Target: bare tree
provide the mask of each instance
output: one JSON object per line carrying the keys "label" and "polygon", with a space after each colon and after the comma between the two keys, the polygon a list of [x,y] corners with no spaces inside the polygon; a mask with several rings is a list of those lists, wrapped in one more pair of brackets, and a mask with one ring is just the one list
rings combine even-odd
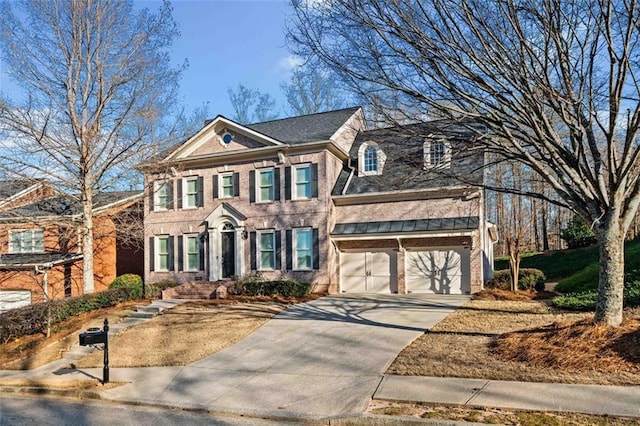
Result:
{"label": "bare tree", "polygon": [[419,119],[427,114],[471,120],[484,125],[488,135],[481,139],[487,150],[503,157],[520,161],[545,180],[562,202],[592,225],[600,247],[599,293],[595,321],[617,326],[622,320],[624,277],[624,237],[640,204],[640,148],[638,142],[640,123],[640,63],[637,59],[637,47],[640,40],[639,9],[636,1],[608,0],[575,1],[553,0],[394,0],[337,0],[309,2],[293,0],[295,17],[288,35],[296,53],[303,57],[316,57],[329,66],[365,98],[385,99],[385,94],[394,93],[402,100],[404,113]]}
{"label": "bare tree", "polygon": [[1,142],[0,160],[16,174],[49,178],[59,189],[82,203],[81,230],[84,292],[94,291],[94,203],[97,195],[106,188],[114,187],[133,165],[157,152],[159,144],[172,134],[172,129],[165,126],[172,111],[182,67],[175,67],[170,63],[169,50],[178,33],[170,4],[165,1],[154,14],[147,9],[134,10],[132,1],[92,0],[3,1],[0,8],[0,42],[6,72],[23,90],[25,97],[15,100],[0,98],[0,125],[7,136]]}
{"label": "bare tree", "polygon": [[280,85],[283,91],[289,106],[289,111],[294,115],[302,115],[315,113],[339,109],[345,107],[345,100],[343,95],[339,89],[336,79],[332,77],[329,71],[323,70],[320,66],[312,64],[307,64],[295,69],[289,81]]}
{"label": "bare tree", "polygon": [[248,88],[240,83],[236,89],[228,88],[229,97],[234,113],[232,119],[241,124],[249,124],[255,122],[267,121],[277,118],[275,99],[271,95],[262,93],[258,90]]}

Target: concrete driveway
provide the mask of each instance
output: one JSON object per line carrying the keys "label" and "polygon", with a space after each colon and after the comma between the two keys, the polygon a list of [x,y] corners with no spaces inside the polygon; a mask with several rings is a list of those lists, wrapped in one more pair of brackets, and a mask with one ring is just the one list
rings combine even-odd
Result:
{"label": "concrete driveway", "polygon": [[294,306],[276,316],[255,332],[234,345],[209,357],[184,367],[133,369],[115,369],[111,371],[111,381],[126,380],[132,384],[101,392],[104,398],[109,399],[259,415],[277,416],[322,417],[361,413],[369,402],[390,363],[403,348],[444,317],[469,299],[465,296],[415,295],[337,295]]}

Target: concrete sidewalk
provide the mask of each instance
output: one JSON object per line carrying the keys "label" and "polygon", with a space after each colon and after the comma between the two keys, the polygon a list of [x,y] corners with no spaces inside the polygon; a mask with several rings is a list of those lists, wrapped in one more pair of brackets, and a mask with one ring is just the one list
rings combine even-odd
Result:
{"label": "concrete sidewalk", "polygon": [[539,411],[573,412],[586,414],[631,417],[640,417],[640,386],[575,385],[571,384],[525,382],[433,377],[400,376],[388,375],[383,380],[373,396],[374,399],[433,403],[436,404],[478,406]]}

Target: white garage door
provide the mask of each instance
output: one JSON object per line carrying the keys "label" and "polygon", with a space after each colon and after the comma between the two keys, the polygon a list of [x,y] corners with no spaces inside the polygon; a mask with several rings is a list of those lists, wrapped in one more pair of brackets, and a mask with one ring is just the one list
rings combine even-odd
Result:
{"label": "white garage door", "polygon": [[8,310],[30,305],[31,303],[31,291],[15,290],[0,290],[0,313]]}
{"label": "white garage door", "polygon": [[412,251],[406,251],[405,256],[406,280],[407,291],[413,293],[458,294],[470,293],[470,253],[468,248],[457,248],[455,249],[439,249]]}
{"label": "white garage door", "polygon": [[342,292],[353,293],[390,293],[394,290],[395,276],[396,253],[393,251],[385,252],[341,252],[341,288]]}

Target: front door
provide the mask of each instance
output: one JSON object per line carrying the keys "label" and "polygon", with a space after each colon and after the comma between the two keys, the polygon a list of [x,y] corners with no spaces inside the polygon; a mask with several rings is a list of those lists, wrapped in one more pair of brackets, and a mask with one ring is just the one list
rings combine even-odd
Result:
{"label": "front door", "polygon": [[222,266],[222,278],[230,278],[236,275],[235,260],[235,230],[232,225],[226,224],[221,232]]}

